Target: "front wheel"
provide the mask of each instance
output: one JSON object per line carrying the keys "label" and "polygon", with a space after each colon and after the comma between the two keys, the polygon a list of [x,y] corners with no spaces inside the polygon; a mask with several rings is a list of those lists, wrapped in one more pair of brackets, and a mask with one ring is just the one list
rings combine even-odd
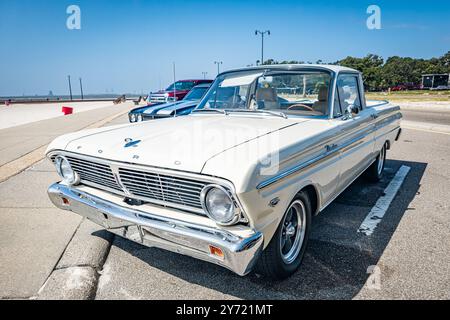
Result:
{"label": "front wheel", "polygon": [[311,218],[311,205],[308,196],[305,192],[299,192],[291,203],[286,212],[276,232],[268,246],[263,252],[261,257],[256,267],[256,272],[271,278],[279,280],[286,278],[293,274],[299,267],[303,258],[310,232]]}
{"label": "front wheel", "polygon": [[376,182],[380,181],[383,175],[386,157],[386,144],[384,144],[376,160],[367,170],[365,174],[365,176],[368,180],[372,182]]}

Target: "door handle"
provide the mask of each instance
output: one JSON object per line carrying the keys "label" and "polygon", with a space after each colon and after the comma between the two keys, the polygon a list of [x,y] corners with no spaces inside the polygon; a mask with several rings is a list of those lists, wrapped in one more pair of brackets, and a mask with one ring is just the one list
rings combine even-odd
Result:
{"label": "door handle", "polygon": [[373,119],[377,119],[379,117],[378,114],[374,113],[375,114],[371,114],[371,116]]}

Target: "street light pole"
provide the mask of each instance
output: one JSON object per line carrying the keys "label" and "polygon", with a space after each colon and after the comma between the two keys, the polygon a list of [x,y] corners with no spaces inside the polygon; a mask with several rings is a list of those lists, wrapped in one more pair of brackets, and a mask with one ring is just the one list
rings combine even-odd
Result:
{"label": "street light pole", "polygon": [[72,93],[71,82],[71,78],[69,74],[68,76],[68,82],[69,86],[70,98],[71,102],[73,100]]}
{"label": "street light pole", "polygon": [[221,73],[220,72],[220,65],[224,63],[221,61],[214,61],[214,64],[217,64],[217,74]]}
{"label": "street light pole", "polygon": [[204,79],[206,79],[206,76],[208,72],[202,72],[203,78]]}
{"label": "street light pole", "polygon": [[81,98],[83,101],[84,99],[83,88],[82,83],[82,79],[80,76],[79,80],[80,84]]}
{"label": "street light pole", "polygon": [[260,63],[261,65],[264,64],[264,36],[265,34],[270,35],[270,30],[263,31],[257,30],[255,31],[255,35],[261,34],[261,61]]}

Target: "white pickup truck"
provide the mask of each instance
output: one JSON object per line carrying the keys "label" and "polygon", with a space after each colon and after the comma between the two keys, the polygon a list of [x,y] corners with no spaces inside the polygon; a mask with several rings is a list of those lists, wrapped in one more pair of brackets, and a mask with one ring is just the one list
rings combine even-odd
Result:
{"label": "white pickup truck", "polygon": [[150,247],[155,246],[221,265],[240,275],[245,275],[255,268],[261,273],[276,279],[288,277],[299,268],[306,249],[313,216],[320,212],[363,173],[371,181],[378,181],[383,174],[386,152],[399,137],[401,113],[398,107],[386,102],[366,102],[361,75],[357,70],[337,66],[315,65],[273,65],[229,71],[219,75],[192,114],[184,117],[163,119],[151,122],[130,124],[78,132],[59,137],[48,146],[47,157],[53,161],[62,181],[51,185],[47,193],[58,208],[72,211],[88,218],[116,234]]}

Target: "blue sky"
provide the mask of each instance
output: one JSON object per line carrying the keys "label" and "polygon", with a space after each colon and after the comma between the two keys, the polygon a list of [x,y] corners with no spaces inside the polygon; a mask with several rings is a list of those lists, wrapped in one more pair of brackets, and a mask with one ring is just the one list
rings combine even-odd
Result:
{"label": "blue sky", "polygon": [[[178,78],[202,77],[202,71],[208,72],[208,77],[213,78],[216,74],[215,60],[223,60],[222,70],[247,66],[260,58],[260,38],[254,35],[254,29],[270,29],[272,34],[265,41],[265,57],[279,60],[334,61],[349,55],[358,56],[375,53],[385,57],[395,55],[428,58],[441,55],[450,50],[450,1],[379,1],[375,0],[333,1],[307,0],[287,1],[227,1],[199,1],[89,0],[0,0],[0,96],[28,94],[46,94],[51,90],[56,94],[67,94],[67,74],[73,75],[74,93],[78,93],[78,76],[83,78],[85,93],[96,93],[109,91],[122,92],[147,92],[169,84],[172,80],[172,61],[176,62]],[[367,6],[375,4],[381,8],[381,30],[370,30],[366,28]],[[66,29],[67,7],[74,4],[81,8],[81,30]]]}

